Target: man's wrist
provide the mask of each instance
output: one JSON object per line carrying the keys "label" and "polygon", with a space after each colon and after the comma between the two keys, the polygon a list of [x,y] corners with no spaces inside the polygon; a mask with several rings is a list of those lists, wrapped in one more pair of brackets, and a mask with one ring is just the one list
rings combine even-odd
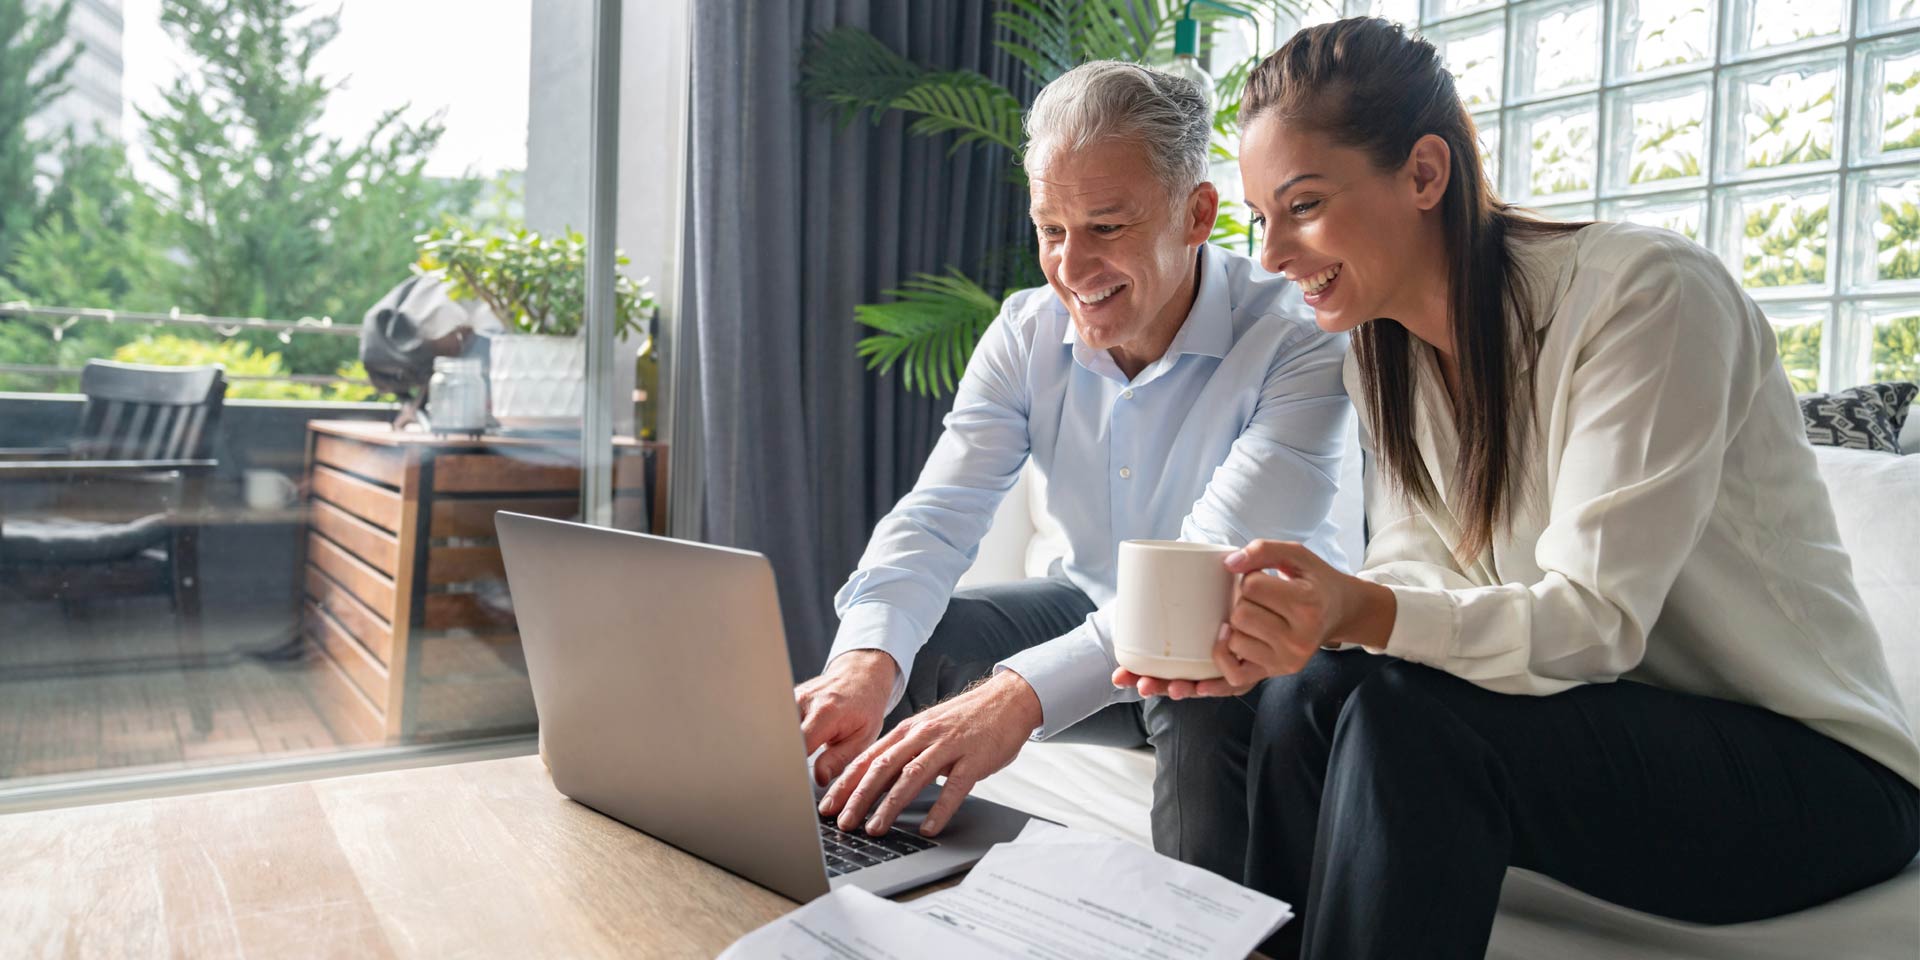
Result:
{"label": "man's wrist", "polygon": [[1037,692],[1028,681],[1014,670],[1006,669],[992,676],[983,686],[998,707],[1001,715],[1009,718],[1010,724],[1017,721],[1022,732],[1030,732],[1040,728],[1044,722],[1044,711]]}
{"label": "man's wrist", "polygon": [[856,673],[877,678],[890,688],[896,678],[901,672],[900,666],[890,653],[881,648],[860,648],[846,651],[834,657],[827,667],[830,672],[843,673]]}

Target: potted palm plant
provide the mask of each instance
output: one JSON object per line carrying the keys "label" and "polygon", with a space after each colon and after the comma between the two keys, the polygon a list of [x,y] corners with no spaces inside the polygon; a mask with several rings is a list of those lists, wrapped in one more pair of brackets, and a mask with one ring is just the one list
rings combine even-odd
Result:
{"label": "potted palm plant", "polygon": [[[480,300],[512,333],[489,334],[489,384],[493,413],[498,419],[563,421],[575,425],[584,410],[585,350],[579,333],[585,317],[585,237],[571,229],[550,237],[523,228],[510,233],[479,232],[449,224],[415,238],[421,254],[413,270],[444,280],[451,300]],[[616,268],[616,335],[641,340],[640,357],[652,348],[644,326],[656,307],[645,279],[636,280]],[[625,386],[624,395],[631,395],[633,364],[615,364]],[[616,251],[616,267],[626,267],[629,258]]]}

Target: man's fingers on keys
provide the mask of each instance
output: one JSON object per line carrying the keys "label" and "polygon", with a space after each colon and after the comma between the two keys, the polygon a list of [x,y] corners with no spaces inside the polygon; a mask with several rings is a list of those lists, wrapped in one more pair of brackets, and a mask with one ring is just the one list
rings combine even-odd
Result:
{"label": "man's fingers on keys", "polygon": [[819,810],[824,815],[832,815],[842,810],[849,799],[849,795],[859,783],[872,759],[898,740],[900,731],[896,730],[860,751],[846,768],[838,773],[835,780],[823,798]]}
{"label": "man's fingers on keys", "polygon": [[850,736],[832,745],[816,759],[814,767],[817,782],[824,785],[831,782],[837,777],[853,758],[857,757],[866,745],[861,742],[860,738]]}
{"label": "man's fingers on keys", "polygon": [[871,835],[883,835],[905,809],[950,763],[944,755],[948,752],[937,745],[904,761],[891,788],[866,823],[866,830]]}
{"label": "man's fingers on keys", "polygon": [[[912,747],[912,737],[902,737],[890,743],[884,741],[869,750],[872,755],[866,758],[857,783],[847,797],[838,819],[838,825],[841,830],[850,832],[855,830],[873,805],[896,779],[900,766],[917,753],[919,749]],[[850,781],[856,771],[851,768],[841,780]]]}
{"label": "man's fingers on keys", "polygon": [[938,798],[923,821],[920,831],[923,836],[936,836],[951,819],[958,807],[966,798],[977,781],[967,773],[964,761],[955,764],[947,773]]}

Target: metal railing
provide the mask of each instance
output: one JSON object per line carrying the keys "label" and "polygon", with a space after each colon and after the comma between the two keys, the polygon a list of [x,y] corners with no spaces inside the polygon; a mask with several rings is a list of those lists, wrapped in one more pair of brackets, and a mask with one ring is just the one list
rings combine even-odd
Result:
{"label": "metal railing", "polygon": [[[0,303],[0,321],[11,319],[48,321],[54,342],[61,342],[66,331],[83,321],[160,327],[177,326],[210,329],[228,339],[245,332],[272,331],[281,343],[291,343],[294,334],[359,338],[361,329],[359,324],[338,324],[330,317],[304,317],[293,321],[228,317],[185,312],[177,309],[162,313],[79,307],[41,306],[16,301]],[[329,374],[286,374],[275,376],[257,376],[228,373],[225,379],[238,382],[274,382],[326,386],[337,384],[363,386],[371,385],[365,378],[350,378]],[[78,375],[82,368],[40,364],[0,364],[0,373],[46,377],[50,380]]]}

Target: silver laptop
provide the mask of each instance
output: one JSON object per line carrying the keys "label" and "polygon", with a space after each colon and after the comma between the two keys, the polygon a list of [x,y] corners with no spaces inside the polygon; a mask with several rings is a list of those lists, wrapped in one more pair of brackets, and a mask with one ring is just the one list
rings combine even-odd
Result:
{"label": "silver laptop", "polygon": [[801,903],[849,883],[883,896],[965,870],[997,843],[1014,839],[1030,817],[977,797],[966,800],[940,835],[924,839],[916,831],[938,792],[929,786],[885,837],[843,833],[820,815],[793,697],[789,660],[771,566],[756,553],[503,512],[496,525],[555,787],[576,801]]}

